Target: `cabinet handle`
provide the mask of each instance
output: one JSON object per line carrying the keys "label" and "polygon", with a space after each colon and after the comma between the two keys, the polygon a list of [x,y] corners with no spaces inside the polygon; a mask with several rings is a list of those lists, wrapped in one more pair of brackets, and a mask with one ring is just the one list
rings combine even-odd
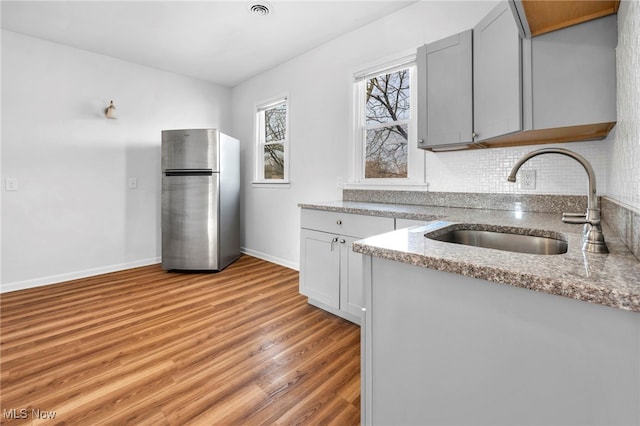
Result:
{"label": "cabinet handle", "polygon": [[337,220],[336,224],[337,222],[337,225],[342,225],[342,221],[341,220]]}
{"label": "cabinet handle", "polygon": [[333,252],[334,248],[334,243],[338,242],[338,238],[336,237],[332,239],[330,247],[330,251]]}
{"label": "cabinet handle", "polygon": [[346,243],[346,240],[344,239],[340,239],[340,243],[342,244]]}
{"label": "cabinet handle", "polygon": [[475,132],[473,132],[472,135],[472,139],[474,140],[479,137],[479,136],[480,135]]}

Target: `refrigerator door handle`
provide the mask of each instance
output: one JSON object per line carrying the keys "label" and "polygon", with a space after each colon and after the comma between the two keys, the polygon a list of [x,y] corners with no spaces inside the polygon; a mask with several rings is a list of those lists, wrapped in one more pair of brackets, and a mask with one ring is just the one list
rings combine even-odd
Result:
{"label": "refrigerator door handle", "polygon": [[166,176],[210,176],[213,174],[213,170],[209,169],[169,169],[164,171]]}

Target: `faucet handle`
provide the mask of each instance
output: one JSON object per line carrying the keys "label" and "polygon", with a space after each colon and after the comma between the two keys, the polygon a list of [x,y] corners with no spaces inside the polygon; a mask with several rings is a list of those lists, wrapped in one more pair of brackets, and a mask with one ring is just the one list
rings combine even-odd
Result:
{"label": "faucet handle", "polygon": [[586,223],[586,214],[576,213],[571,212],[569,213],[563,213],[562,217],[562,221],[566,223],[575,224],[582,224]]}
{"label": "faucet handle", "polygon": [[563,215],[563,217],[585,217],[586,219],[586,214],[582,213],[570,212],[564,212]]}

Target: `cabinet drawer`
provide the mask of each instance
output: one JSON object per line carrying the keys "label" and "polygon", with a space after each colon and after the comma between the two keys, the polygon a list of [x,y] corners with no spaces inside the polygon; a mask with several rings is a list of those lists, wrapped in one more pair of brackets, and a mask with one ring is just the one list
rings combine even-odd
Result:
{"label": "cabinet drawer", "polygon": [[301,214],[301,227],[307,229],[317,230],[331,233],[350,236],[358,238],[364,238],[383,233],[393,231],[395,226],[395,220],[392,218],[333,212],[309,209],[302,209]]}

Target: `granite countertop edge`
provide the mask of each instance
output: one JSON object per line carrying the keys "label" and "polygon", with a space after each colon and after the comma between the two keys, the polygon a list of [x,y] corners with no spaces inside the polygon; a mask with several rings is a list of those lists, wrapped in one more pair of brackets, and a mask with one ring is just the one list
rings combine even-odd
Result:
{"label": "granite countertop edge", "polygon": [[381,248],[368,245],[362,240],[354,242],[353,248],[355,252],[380,258],[404,263],[412,265],[461,275],[530,290],[567,297],[582,301],[599,304],[619,309],[635,312],[640,312],[640,295],[618,291],[606,290],[596,284],[590,285],[562,277],[551,278],[525,272],[516,272],[503,269],[498,266],[475,265],[471,262],[459,261],[421,254]]}
{"label": "granite countertop edge", "polygon": [[[417,250],[409,248],[404,243],[397,247],[386,244],[381,244],[373,237],[354,242],[353,250],[363,254],[413,265],[462,275],[540,292],[572,298],[577,300],[599,304],[627,311],[640,312],[640,283],[636,282],[625,285],[621,281],[622,273],[614,279],[609,280],[605,274],[598,279],[583,278],[577,274],[545,273],[505,266],[498,260],[493,264],[484,258],[455,257],[455,247],[444,254],[430,251],[432,246],[428,245]],[[344,201],[334,201],[319,203],[302,203],[298,206],[302,208],[335,212],[431,221],[436,220],[448,220],[455,222],[460,215],[467,218],[494,211],[446,207],[358,202]],[[620,268],[628,268],[627,277],[640,276],[640,264],[616,236],[607,228],[606,240],[614,249],[608,256],[617,261]],[[575,232],[575,225],[568,227],[563,224],[555,224],[551,230],[569,234],[574,241],[579,241],[580,235]],[[574,267],[579,268],[581,254],[579,249],[573,247],[572,262]],[[533,213],[528,217],[547,219],[556,215]],[[463,254],[475,249],[479,254],[484,249],[465,247],[457,249]],[[495,211],[498,215],[505,216],[513,212]],[[484,216],[484,222],[492,222]]]}
{"label": "granite countertop edge", "polygon": [[394,204],[351,202],[329,202],[327,203],[316,203],[318,204],[302,203],[298,204],[298,207],[303,208],[341,213],[358,214],[373,216],[399,218],[423,220],[433,220],[437,219],[437,215],[421,212],[427,208],[438,208],[427,206]]}

